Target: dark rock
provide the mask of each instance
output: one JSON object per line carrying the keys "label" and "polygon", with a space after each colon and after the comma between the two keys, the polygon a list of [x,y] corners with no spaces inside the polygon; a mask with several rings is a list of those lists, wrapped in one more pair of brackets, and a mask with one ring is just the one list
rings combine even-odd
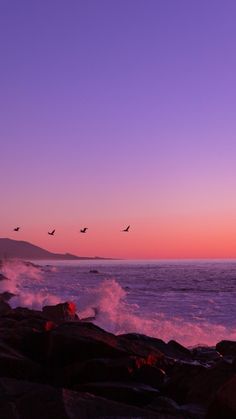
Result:
{"label": "dark rock", "polygon": [[28,335],[25,341],[25,345],[27,352],[32,358],[41,362],[45,362],[52,366],[62,367],[73,363],[77,363],[96,358],[115,358],[124,357],[128,354],[119,344],[117,337],[112,334],[107,332],[91,323],[87,323],[78,321],[80,322],[74,322],[64,323],[49,332],[41,333],[32,333]]}
{"label": "dark rock", "polygon": [[79,391],[92,393],[92,394],[100,396],[120,402],[128,404],[133,404],[137,406],[144,406],[151,403],[159,394],[158,390],[146,385],[138,383],[132,382],[127,383],[119,382],[110,382],[106,382],[88,383],[81,385],[75,385],[74,388]]}
{"label": "dark rock", "polygon": [[149,419],[167,419],[182,418],[179,416],[170,415],[160,416],[160,414],[147,409],[126,405],[85,393],[80,393],[65,389],[54,388],[48,385],[39,384],[3,378],[5,379],[0,379],[0,414],[2,419],[50,419],[54,418],[59,419],[100,419],[104,418],[109,419],[128,419],[132,418]]}
{"label": "dark rock", "polygon": [[99,271],[94,269],[92,269],[88,272],[90,273],[97,274],[99,274]]}
{"label": "dark rock", "polygon": [[156,388],[160,389],[165,381],[166,377],[166,376],[165,372],[161,369],[154,366],[144,364],[139,368],[134,370],[132,374],[132,378],[136,381],[142,383],[147,384],[155,388]]}
{"label": "dark rock", "polygon": [[58,373],[57,380],[65,386],[70,387],[74,385],[89,382],[114,381],[129,381],[131,378],[133,373],[138,369],[141,362],[137,357],[127,357],[125,358],[112,359],[110,358],[90,359],[81,363],[73,364],[68,365],[62,369],[60,369],[56,372]]}
{"label": "dark rock", "polygon": [[0,316],[8,314],[11,310],[11,309],[10,305],[7,302],[0,300]]}
{"label": "dark rock", "polygon": [[124,334],[119,336],[120,339],[124,341],[129,342],[130,346],[133,344],[135,348],[139,346],[145,348],[150,351],[159,351],[168,357],[175,358],[183,360],[191,360],[192,356],[191,351],[181,345],[173,340],[172,340],[166,344],[163,340],[136,333],[130,333],[128,334]]}
{"label": "dark rock", "polygon": [[236,374],[231,379],[224,384],[218,391],[215,398],[211,404],[208,410],[206,418],[209,419],[236,419]]}
{"label": "dark rock", "polygon": [[167,348],[165,354],[169,356],[173,357],[179,360],[190,360],[192,359],[192,355],[191,351],[180,344],[174,340],[170,340],[167,345]]}
{"label": "dark rock", "polygon": [[180,406],[175,402],[171,399],[166,397],[160,396],[147,406],[147,408],[151,409],[157,412],[161,412],[163,416],[160,416],[164,418],[167,417],[164,415],[169,415],[171,414],[175,416],[173,417],[184,419],[205,419],[206,409],[199,405],[184,405]]}
{"label": "dark rock", "polygon": [[208,405],[214,398],[219,388],[234,375],[235,372],[233,370],[232,365],[222,360],[215,365],[202,371],[201,373],[193,378],[192,383],[187,396],[187,402],[197,402],[202,403]]}
{"label": "dark rock", "polygon": [[164,387],[165,387],[165,394],[172,398],[180,404],[187,403],[187,397],[192,387],[192,383],[195,377],[198,376],[205,371],[205,367],[201,365],[190,364],[186,363],[181,363],[177,362],[174,366],[171,371],[171,375],[169,379],[166,383]]}
{"label": "dark rock", "polygon": [[236,357],[236,341],[224,340],[223,340],[218,343],[217,342],[216,349],[217,351],[224,356],[229,356]]}
{"label": "dark rock", "polygon": [[75,303],[71,302],[64,302],[66,303],[62,303],[52,306],[47,306],[43,307],[43,315],[49,319],[58,323],[69,321],[75,321],[79,320],[79,319],[76,313],[76,307]]}
{"label": "dark rock", "polygon": [[192,350],[192,354],[194,359],[199,361],[201,362],[210,363],[214,363],[218,361],[222,358],[222,356],[215,348],[207,347],[197,347],[193,349]]}
{"label": "dark rock", "polygon": [[42,367],[21,354],[21,353],[13,349],[4,343],[0,341],[0,377],[10,377],[22,379],[30,379],[34,380],[41,379],[43,372]]}
{"label": "dark rock", "polygon": [[124,358],[113,359],[109,358],[91,359],[81,363],[67,365],[63,368],[56,369],[54,375],[56,382],[63,386],[70,387],[74,385],[88,382],[117,381],[129,382],[130,381],[135,381],[153,386],[153,387],[158,388],[162,385],[165,379],[165,375],[164,371],[146,364],[146,359],[133,356],[129,356]]}

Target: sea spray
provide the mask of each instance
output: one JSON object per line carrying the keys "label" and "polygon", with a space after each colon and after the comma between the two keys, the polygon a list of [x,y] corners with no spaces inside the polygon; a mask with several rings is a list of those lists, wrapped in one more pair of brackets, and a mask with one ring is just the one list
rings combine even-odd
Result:
{"label": "sea spray", "polygon": [[95,265],[100,273],[92,275],[89,271],[91,266],[89,262],[60,265],[56,267],[45,265],[41,267],[26,265],[20,261],[7,261],[0,272],[11,280],[0,281],[0,291],[10,291],[18,294],[10,300],[12,307],[21,306],[40,309],[45,305],[55,304],[59,302],[73,301],[77,304],[78,315],[82,318],[92,317],[94,322],[99,326],[117,334],[134,332],[149,335],[168,341],[174,339],[187,346],[202,344],[214,345],[218,341],[225,339],[236,340],[235,307],[236,285],[235,281],[236,273],[236,264],[232,263],[214,265],[210,264],[183,264],[176,265],[157,262],[153,267],[142,265],[113,264],[107,263]]}
{"label": "sea spray", "polygon": [[223,325],[210,323],[206,321],[197,323],[189,322],[180,317],[166,318],[165,314],[156,312],[149,317],[138,314],[140,307],[136,304],[128,304],[126,300],[126,293],[115,279],[103,280],[95,289],[87,289],[85,293],[80,296],[79,305],[80,309],[78,313],[79,317],[94,317],[94,323],[108,331],[116,334],[131,333],[139,333],[158,338],[168,341],[173,339],[187,346],[193,346],[197,344],[214,345],[218,340],[230,338],[235,341],[236,337],[236,329],[231,329],[227,328]]}
{"label": "sea spray", "polygon": [[26,307],[36,309],[41,309],[43,305],[56,304],[62,300],[59,297],[44,291],[37,292],[28,289],[24,287],[26,281],[34,282],[42,284],[43,280],[43,269],[39,266],[37,266],[31,263],[19,260],[15,260],[11,259],[2,262],[1,268],[1,272],[6,279],[0,281],[0,293],[7,291],[15,295],[10,300],[10,305],[14,308],[18,306]]}

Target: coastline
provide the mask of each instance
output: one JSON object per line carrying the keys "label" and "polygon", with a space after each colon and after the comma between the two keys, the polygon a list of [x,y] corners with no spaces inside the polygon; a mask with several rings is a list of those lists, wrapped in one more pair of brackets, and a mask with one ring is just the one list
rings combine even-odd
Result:
{"label": "coastline", "polygon": [[163,418],[206,419],[231,418],[236,416],[235,404],[233,396],[236,388],[236,342],[225,341],[217,343],[215,347],[198,347],[191,350],[172,340],[168,342],[136,333],[117,335],[107,332],[89,321],[80,320],[76,314],[76,304],[68,302],[45,307],[40,311],[20,307],[12,309],[9,304],[11,296],[3,293],[0,300],[1,353],[0,358],[1,371],[0,382],[0,390],[4,396],[0,403],[0,417],[12,419],[44,418],[48,419],[56,415],[57,419],[71,419],[76,417],[85,419],[100,418],[129,418],[133,417],[148,418]]}

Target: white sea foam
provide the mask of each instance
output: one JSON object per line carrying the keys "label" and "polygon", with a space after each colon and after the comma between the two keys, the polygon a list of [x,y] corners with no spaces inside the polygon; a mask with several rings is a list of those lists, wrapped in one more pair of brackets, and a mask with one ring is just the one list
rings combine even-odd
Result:
{"label": "white sea foam", "polygon": [[[225,278],[222,286],[222,279],[217,266],[202,272],[198,267],[194,266],[186,272],[186,268],[180,272],[179,267],[164,266],[161,273],[159,264],[155,269],[133,266],[104,264],[98,267],[100,274],[89,274],[89,262],[74,266],[69,264],[42,268],[19,261],[7,261],[2,266],[1,273],[10,279],[0,281],[0,292],[9,291],[17,295],[10,300],[12,307],[21,306],[40,309],[45,305],[71,300],[76,303],[80,318],[95,317],[94,322],[101,327],[116,334],[133,332],[140,333],[160,338],[166,341],[174,339],[183,344],[189,346],[200,344],[214,345],[218,341],[222,339],[236,339],[235,311],[233,301],[235,294],[234,276],[236,272],[236,265],[230,268],[228,273],[224,265]],[[196,281],[196,271],[201,279]],[[214,271],[216,278],[211,279]],[[192,272],[194,279],[190,280]]]}

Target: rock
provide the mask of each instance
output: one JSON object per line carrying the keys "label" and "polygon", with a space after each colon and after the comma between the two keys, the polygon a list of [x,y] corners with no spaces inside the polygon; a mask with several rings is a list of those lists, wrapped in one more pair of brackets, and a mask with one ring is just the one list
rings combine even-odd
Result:
{"label": "rock", "polygon": [[90,359],[81,363],[73,364],[68,365],[62,369],[57,370],[58,374],[56,380],[63,384],[63,386],[70,387],[74,385],[89,382],[114,381],[128,381],[131,379],[133,372],[139,368],[140,363],[140,359],[133,357],[127,357],[123,358],[114,359],[110,358],[102,358]]}
{"label": "rock", "polygon": [[192,354],[194,359],[200,361],[200,362],[204,362],[208,364],[214,363],[218,361],[222,358],[222,356],[215,348],[207,347],[197,347],[193,349],[192,350]]}
{"label": "rock", "polygon": [[133,344],[135,349],[139,346],[141,349],[141,346],[147,350],[152,351],[158,351],[168,357],[175,358],[183,360],[191,360],[192,356],[191,351],[181,345],[173,340],[169,341],[167,345],[163,340],[155,338],[149,337],[145,335],[134,333],[130,333],[128,334],[124,334],[119,336],[120,339],[124,341],[129,342],[130,346]]}
{"label": "rock", "polygon": [[0,377],[10,377],[22,379],[30,379],[34,380],[37,379],[41,379],[43,374],[43,370],[41,366],[31,361],[31,360],[24,356],[19,352],[13,349],[4,343],[0,341]]}
{"label": "rock", "polygon": [[187,402],[197,402],[202,403],[208,405],[214,398],[219,388],[234,375],[234,371],[231,364],[228,363],[222,360],[213,366],[204,370],[198,375],[193,378],[187,397]]}
{"label": "rock", "polygon": [[94,274],[99,274],[99,271],[94,269],[92,269],[88,272]]}
{"label": "rock", "polygon": [[69,321],[75,321],[79,320],[79,319],[76,313],[76,307],[75,303],[71,302],[64,302],[66,303],[62,303],[52,306],[47,306],[43,307],[43,315],[49,319],[58,323]]}
{"label": "rock", "polygon": [[192,358],[192,354],[190,350],[186,348],[185,347],[174,340],[170,340],[167,345],[167,348],[165,354],[172,357],[176,358],[179,360],[191,360]]}
{"label": "rock", "polygon": [[104,418],[109,419],[128,419],[132,418],[149,419],[173,419],[179,417],[171,415],[160,416],[160,414],[147,409],[126,405],[102,398],[86,393],[80,393],[65,389],[54,388],[48,385],[32,383],[25,381],[21,381],[10,379],[0,379],[0,418],[5,419],[50,419],[54,418],[59,419],[100,419]]}
{"label": "rock", "polygon": [[236,341],[224,340],[223,340],[218,343],[217,342],[216,349],[217,351],[224,356],[229,356],[236,357]]}
{"label": "rock", "polygon": [[152,366],[144,364],[139,368],[134,370],[132,374],[132,377],[135,381],[149,385],[155,388],[160,389],[164,383],[165,382],[166,376],[165,372],[161,369],[154,366]]}
{"label": "rock", "polygon": [[207,414],[206,419],[235,419],[236,417],[236,375],[235,375],[231,379],[224,384],[218,391],[215,398],[211,404],[208,410]]}
{"label": "rock", "polygon": [[0,300],[0,316],[8,314],[8,312],[12,311],[11,310],[11,307],[10,306],[7,302]]}
{"label": "rock", "polygon": [[173,417],[184,419],[203,419],[205,418],[206,408],[205,410],[202,406],[196,405],[184,405],[180,406],[175,402],[171,399],[166,397],[160,396],[147,406],[147,408],[151,409],[157,412],[161,412],[163,416],[161,417],[165,418],[166,416],[164,415],[173,415]]}
{"label": "rock", "polygon": [[63,323],[53,330],[42,333],[32,333],[28,335],[24,342],[27,352],[32,358],[41,362],[45,362],[54,368],[57,367],[63,367],[70,364],[83,362],[95,358],[119,358],[127,356],[127,352],[119,343],[118,338],[114,335],[105,331],[92,323],[78,322]]}
{"label": "rock", "polygon": [[174,366],[171,371],[171,375],[169,379],[166,383],[164,387],[164,392],[168,397],[172,398],[180,404],[187,403],[187,397],[191,388],[192,388],[192,383],[195,377],[198,376],[205,371],[205,366],[199,365],[177,362]]}
{"label": "rock", "polygon": [[127,382],[131,381],[135,381],[153,386],[155,388],[159,388],[164,381],[165,377],[164,371],[146,364],[146,359],[133,356],[115,359],[107,358],[91,359],[81,363],[73,364],[68,365],[61,369],[57,369],[55,375],[55,382],[67,387],[71,387],[76,384],[80,384],[88,382],[117,381]]}
{"label": "rock", "polygon": [[87,383],[82,385],[75,385],[74,388],[75,390],[84,392],[88,392],[92,394],[116,401],[128,404],[133,404],[137,406],[144,406],[151,403],[155,398],[159,396],[159,391],[149,386],[139,383],[131,382],[127,383],[119,382],[113,382],[109,381],[105,382]]}

